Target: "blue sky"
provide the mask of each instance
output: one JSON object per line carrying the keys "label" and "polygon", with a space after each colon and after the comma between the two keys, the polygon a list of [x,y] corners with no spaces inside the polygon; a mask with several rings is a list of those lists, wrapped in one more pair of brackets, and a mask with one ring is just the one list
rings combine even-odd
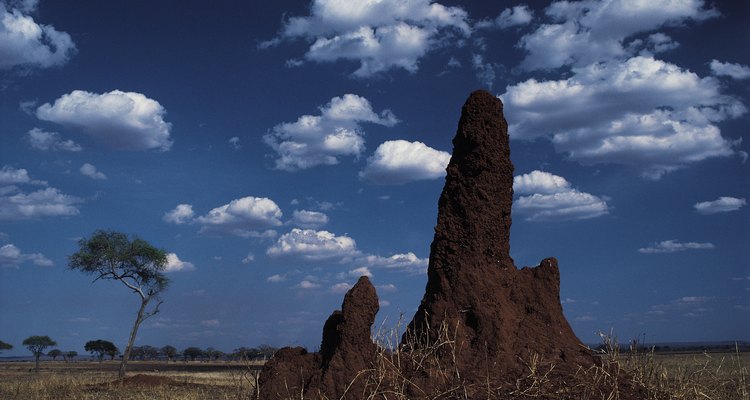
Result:
{"label": "blue sky", "polygon": [[65,267],[78,239],[104,228],[137,235],[170,253],[170,280],[161,313],[143,323],[136,344],[213,347],[226,351],[258,344],[319,346],[322,324],[360,274],[370,275],[382,300],[378,321],[388,327],[411,318],[424,291],[426,266],[444,173],[463,101],[474,89],[486,88],[504,101],[516,178],[511,254],[518,266],[533,266],[547,256],[560,259],[561,297],[567,318],[582,341],[595,344],[598,331],[613,331],[624,341],[645,333],[647,341],[750,340],[750,242],[747,102],[750,85],[750,11],[744,2],[687,0],[642,2],[585,0],[568,2],[431,2],[427,0],[252,2],[74,2],[0,1],[0,339],[16,347],[3,355],[25,355],[21,340],[31,335],[50,335],[62,349],[82,352],[85,341],[104,338],[124,347],[139,299],[116,282],[96,282]]}

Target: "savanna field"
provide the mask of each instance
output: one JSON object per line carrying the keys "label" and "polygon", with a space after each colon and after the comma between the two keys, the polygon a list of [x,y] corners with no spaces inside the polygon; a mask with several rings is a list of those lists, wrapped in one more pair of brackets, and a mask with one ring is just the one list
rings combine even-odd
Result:
{"label": "savanna field", "polygon": [[[105,361],[101,363],[94,361],[43,361],[39,373],[34,373],[32,361],[0,361],[0,399],[26,400],[67,399],[134,400],[253,399],[256,395],[255,379],[264,362],[220,361],[203,362],[199,361],[130,361],[128,377],[121,384],[117,379],[118,361]],[[636,381],[662,395],[653,399],[750,400],[750,352],[721,353],[661,354],[648,353],[628,354],[610,352],[601,356],[603,365],[616,366],[605,375],[603,370],[581,372],[589,374],[603,373],[600,379],[613,381],[629,375]],[[554,394],[545,392],[545,369],[530,365],[528,377],[519,381],[516,388],[508,393],[508,399],[553,398]],[[618,399],[618,394],[613,391],[602,397],[590,397],[590,399]],[[460,398],[454,394],[449,396],[433,398]],[[619,370],[619,376],[611,372]],[[401,398],[394,392],[394,398]]]}

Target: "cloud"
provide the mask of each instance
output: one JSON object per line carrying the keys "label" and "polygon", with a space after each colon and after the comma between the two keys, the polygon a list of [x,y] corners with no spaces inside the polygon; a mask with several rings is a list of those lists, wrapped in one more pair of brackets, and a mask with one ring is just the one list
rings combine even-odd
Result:
{"label": "cloud", "polygon": [[675,240],[666,240],[654,244],[653,246],[638,249],[638,252],[645,254],[670,253],[686,251],[686,250],[703,249],[713,249],[716,247],[711,243],[702,243],[692,242],[682,243]]}
{"label": "cloud", "polygon": [[514,202],[514,211],[527,216],[526,221],[573,220],[594,218],[609,214],[609,207],[606,200],[594,195],[573,189],[570,184],[565,178],[546,172],[535,170],[530,173],[514,177],[514,193],[523,195]]}
{"label": "cloud", "polygon": [[0,171],[0,185],[11,184],[26,183],[30,183],[31,179],[26,169],[16,169],[6,164]]}
{"label": "cloud", "polygon": [[39,24],[30,16],[24,14],[35,9],[34,1],[24,1],[8,3],[0,2],[0,70],[18,67],[28,67],[47,68],[65,64],[76,51],[75,45],[68,33],[58,31],[51,25]]}
{"label": "cloud", "polygon": [[329,217],[325,214],[321,212],[312,211],[304,210],[295,210],[293,213],[293,217],[290,223],[304,229],[316,229],[321,227],[325,225],[329,222]]}
{"label": "cloud", "polygon": [[545,9],[545,14],[552,22],[540,25],[537,29],[523,37],[517,45],[528,53],[520,66],[528,70],[553,69],[565,66],[581,67],[604,61],[626,58],[635,54],[649,44],[633,38],[636,34],[650,32],[666,25],[675,25],[688,21],[701,21],[720,15],[713,9],[706,9],[702,0],[675,1],[663,0],[636,2],[625,0],[603,1],[594,0],[562,1],[553,3]]}
{"label": "cloud", "polygon": [[178,256],[174,253],[167,253],[167,263],[166,267],[164,271],[167,272],[171,272],[190,271],[195,269],[195,267],[192,263],[180,260]]}
{"label": "cloud", "polygon": [[411,252],[401,254],[395,254],[388,257],[373,255],[366,255],[357,259],[355,263],[357,265],[373,268],[382,268],[402,270],[411,274],[426,274],[428,265],[428,258],[420,258]]}
{"label": "cloud", "polygon": [[694,206],[697,212],[705,215],[723,212],[728,212],[737,210],[746,204],[746,200],[743,198],[738,198],[723,196],[713,201],[707,201],[696,203]]}
{"label": "cloud", "polygon": [[386,284],[384,285],[377,285],[376,288],[378,291],[385,292],[394,292],[398,289],[397,288],[394,284]]}
{"label": "cloud", "polygon": [[376,2],[364,0],[341,1],[333,0],[314,0],[310,8],[310,16],[292,17],[285,20],[283,28],[277,37],[260,45],[261,49],[278,45],[284,41],[302,38],[312,43],[304,56],[304,60],[322,63],[343,60],[359,62],[359,68],[351,74],[354,78],[367,78],[395,69],[402,69],[414,74],[418,69],[419,60],[431,51],[455,41],[455,35],[468,36],[471,32],[467,13],[459,7],[447,7],[429,0],[385,0]]}
{"label": "cloud", "polygon": [[25,138],[29,143],[32,148],[40,150],[64,151],[75,152],[82,151],[82,147],[78,144],[71,140],[62,140],[57,132],[47,132],[37,128],[33,128],[26,133]]}
{"label": "cloud", "polygon": [[445,170],[450,160],[451,155],[446,152],[436,150],[419,141],[411,142],[403,140],[387,141],[378,146],[373,155],[368,158],[366,167],[359,174],[361,179],[375,184],[386,185],[397,185],[418,180],[438,179],[445,176]]}
{"label": "cloud", "polygon": [[368,267],[360,267],[349,271],[348,274],[349,276],[358,278],[362,276],[366,276],[371,279],[374,275],[370,270]]}
{"label": "cloud", "polygon": [[356,242],[351,238],[345,235],[339,236],[327,231],[317,231],[310,229],[303,230],[295,228],[290,232],[283,235],[278,238],[275,244],[268,248],[266,254],[271,257],[289,257],[296,258],[308,261],[319,261],[323,260],[333,262],[342,262],[361,253],[356,249]]}
{"label": "cloud", "polygon": [[67,216],[79,215],[79,210],[77,205],[83,201],[76,197],[65,194],[54,188],[47,188],[28,193],[23,192],[17,186],[0,187],[0,220],[16,220],[37,218],[44,217]]}
{"label": "cloud", "polygon": [[738,80],[742,80],[750,78],[750,68],[746,65],[739,64],[735,63],[723,63],[715,59],[710,62],[710,68],[713,75],[718,76],[727,76]]}
{"label": "cloud", "polygon": [[236,137],[232,137],[228,140],[228,144],[229,142],[235,150],[238,150],[242,147],[240,143],[240,138],[235,136]]}
{"label": "cloud", "polygon": [[80,173],[83,175],[96,180],[106,180],[107,178],[105,174],[97,170],[97,168],[93,165],[88,163],[84,163],[80,168]]}
{"label": "cloud", "polygon": [[275,283],[282,282],[286,280],[286,276],[285,275],[275,274],[271,276],[270,276],[265,280],[268,282]]}
{"label": "cloud", "polygon": [[176,224],[183,224],[191,222],[194,216],[194,212],[190,204],[179,204],[172,210],[164,214],[162,218],[165,222]]}
{"label": "cloud", "polygon": [[599,63],[572,69],[572,76],[561,80],[539,81],[532,79],[507,87],[502,95],[507,115],[513,115],[516,122],[509,127],[512,138],[530,140],[541,136],[550,138],[556,150],[585,165],[608,163],[626,165],[640,169],[644,177],[658,179],[666,173],[709,158],[733,156],[736,143],[723,138],[716,123],[743,115],[747,111],[741,101],[721,94],[718,80],[712,77],[701,78],[696,74],[672,64],[649,57],[637,56],[623,62]]}
{"label": "cloud", "polygon": [[659,304],[651,306],[649,310],[646,314],[653,316],[662,316],[675,313],[679,313],[683,316],[688,317],[702,317],[714,309],[708,305],[716,299],[711,297],[701,296],[685,296],[680,298],[673,300],[666,304]]}
{"label": "cloud", "polygon": [[255,259],[255,258],[254,254],[250,253],[248,253],[248,255],[244,258],[242,259],[242,263],[244,264],[248,264],[254,261]]}
{"label": "cloud", "polygon": [[350,284],[345,282],[341,282],[343,283],[338,283],[331,286],[330,288],[330,292],[333,293],[344,293],[351,289],[354,286]]}
{"label": "cloud", "polygon": [[46,103],[38,108],[36,114],[39,119],[49,121],[79,129],[101,143],[112,148],[124,150],[142,150],[157,149],[161,151],[168,151],[172,145],[170,137],[171,124],[164,121],[165,109],[160,103],[139,93],[116,90],[101,94],[97,94],[79,90],[74,91],[55,100],[54,104]]}
{"label": "cloud", "polygon": [[504,10],[493,20],[486,19],[478,22],[473,26],[477,29],[485,29],[494,28],[505,29],[517,26],[527,25],[533,20],[533,11],[526,5],[519,5]]}
{"label": "cloud", "polygon": [[0,247],[0,267],[8,267],[17,268],[24,263],[29,262],[37,266],[50,267],[54,265],[52,261],[40,253],[28,254],[22,253],[19,248],[12,244],[7,244]]}
{"label": "cloud", "polygon": [[221,325],[219,320],[215,319],[211,319],[209,320],[201,320],[200,323],[202,326],[207,327],[218,327]]}
{"label": "cloud", "polygon": [[340,157],[349,156],[359,157],[364,149],[364,134],[359,124],[365,122],[388,126],[394,126],[398,121],[391,111],[386,109],[379,114],[374,112],[367,98],[352,94],[346,94],[340,97],[335,97],[325,106],[320,107],[320,115],[303,115],[295,122],[276,125],[268,134],[264,135],[264,142],[276,152],[278,157],[275,161],[275,168],[290,171],[309,168],[320,165],[338,165]]}
{"label": "cloud", "polygon": [[321,285],[317,283],[307,280],[302,280],[300,283],[295,286],[295,288],[304,289],[312,289],[320,287]]}
{"label": "cloud", "polygon": [[233,200],[227,204],[212,209],[205,215],[196,217],[191,204],[180,204],[174,209],[164,214],[162,218],[166,223],[183,224],[197,224],[201,226],[199,233],[222,236],[231,235],[249,238],[266,238],[276,236],[276,232],[270,228],[282,225],[281,219],[282,211],[272,199],[249,196]]}

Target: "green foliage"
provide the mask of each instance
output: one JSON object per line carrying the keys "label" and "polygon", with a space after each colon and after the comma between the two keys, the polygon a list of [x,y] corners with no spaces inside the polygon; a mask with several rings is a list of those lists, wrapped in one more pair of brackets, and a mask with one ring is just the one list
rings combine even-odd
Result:
{"label": "green foliage", "polygon": [[169,360],[174,359],[177,354],[177,349],[174,347],[170,345],[166,345],[160,349],[161,354],[163,354]]}
{"label": "green foliage", "polygon": [[99,339],[86,342],[84,348],[87,351],[96,356],[99,361],[103,360],[104,355],[110,355],[112,359],[119,353],[119,349],[111,342],[104,340]]}
{"label": "green foliage", "polygon": [[136,237],[130,239],[123,233],[99,230],[95,232],[90,238],[79,240],[79,251],[69,257],[69,268],[96,276],[95,280],[104,279],[111,279],[120,281],[133,290],[140,293],[142,297],[149,297],[157,294],[167,288],[168,280],[164,274],[167,263],[167,255],[165,251],[157,248],[145,241]]}
{"label": "green foliage", "polygon": [[9,350],[13,348],[14,347],[10,344],[0,340],[0,353],[2,353],[2,350]]}
{"label": "green foliage", "polygon": [[30,336],[21,343],[38,358],[43,353],[46,348],[57,345],[58,344],[48,336]]}
{"label": "green foliage", "polygon": [[56,358],[63,355],[63,353],[61,350],[57,349],[53,349],[47,353],[47,356],[52,357],[54,361]]}
{"label": "green foliage", "polygon": [[77,356],[79,354],[75,351],[66,351],[64,355],[67,360],[71,360]]}
{"label": "green foliage", "polygon": [[190,358],[191,361],[193,361],[197,358],[202,356],[203,355],[203,351],[199,348],[195,347],[187,347],[183,352],[183,356],[184,354],[185,358]]}

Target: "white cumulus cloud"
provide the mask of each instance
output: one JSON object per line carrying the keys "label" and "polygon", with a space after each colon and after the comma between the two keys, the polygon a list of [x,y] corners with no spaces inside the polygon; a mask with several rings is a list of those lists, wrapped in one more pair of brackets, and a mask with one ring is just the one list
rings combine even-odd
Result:
{"label": "white cumulus cloud", "polygon": [[[208,234],[231,235],[246,237],[264,237],[275,236],[275,231],[268,229],[282,225],[282,211],[272,199],[248,196],[233,200],[229,203],[212,209],[205,215],[196,217],[193,221],[201,226],[200,232]],[[188,212],[187,208],[183,207],[181,220],[186,220]],[[172,212],[178,211],[179,207]]]}
{"label": "white cumulus cloud", "polygon": [[47,103],[39,107],[36,112],[38,118],[79,129],[104,145],[117,149],[128,150],[142,150],[157,149],[161,151],[168,151],[172,145],[170,137],[171,124],[164,121],[165,109],[158,101],[151,99],[140,93],[115,90],[107,93],[99,94],[79,90],[75,90],[57,99],[53,104]]}
{"label": "white cumulus cloud", "polygon": [[329,217],[324,213],[315,211],[303,210],[294,210],[292,219],[290,223],[304,229],[316,229],[321,227],[325,225],[329,222]]}
{"label": "white cumulus cloud", "polygon": [[31,67],[46,68],[65,64],[75,52],[76,48],[74,43],[68,33],[56,30],[52,25],[39,24],[30,16],[25,14],[36,7],[28,5],[32,2],[26,2],[11,2],[7,6],[5,2],[0,2],[0,70],[18,67]]}
{"label": "white cumulus cloud", "polygon": [[71,140],[63,140],[57,132],[47,132],[37,128],[33,128],[26,133],[25,138],[29,143],[32,148],[40,150],[66,151],[73,152],[78,152],[82,150],[82,147],[78,144]]}
{"label": "white cumulus cloud", "polygon": [[[360,67],[351,76],[365,78],[394,69],[402,69],[412,73],[417,72],[419,60],[431,51],[458,37],[468,36],[471,32],[467,13],[459,7],[447,7],[429,0],[383,0],[379,1],[361,0],[342,1],[338,0],[314,0],[310,8],[310,16],[288,18],[279,36],[270,41],[263,43],[261,47],[277,45],[285,40],[300,38],[308,40],[311,44],[304,56],[305,61],[322,62],[334,62],[340,60],[356,61]],[[298,64],[303,60],[294,60],[293,64]]]}
{"label": "white cumulus cloud", "polygon": [[746,200],[743,198],[738,198],[726,196],[723,196],[713,201],[707,201],[696,203],[694,207],[696,211],[702,214],[713,214],[717,213],[735,211],[746,205]]}
{"label": "white cumulus cloud", "polygon": [[429,260],[426,258],[420,258],[412,252],[407,252],[409,253],[396,254],[386,257],[375,255],[366,255],[357,259],[356,261],[356,265],[362,265],[366,267],[377,268],[384,268],[401,270],[411,274],[426,274]]}
{"label": "white cumulus cloud", "polygon": [[516,200],[513,205],[514,211],[526,216],[526,220],[533,221],[566,220],[589,219],[609,214],[609,207],[606,200],[597,196],[574,189],[565,178],[546,172],[535,170],[530,173],[514,177],[514,193],[523,195]]}
{"label": "white cumulus cloud", "polygon": [[165,222],[177,224],[183,224],[191,222],[195,214],[190,204],[179,204],[172,210],[166,213],[162,218]]}
{"label": "white cumulus cloud", "polygon": [[743,115],[746,111],[745,106],[737,99],[721,94],[719,82],[713,77],[702,78],[694,73],[669,63],[649,57],[637,56],[624,62],[600,63],[573,68],[571,77],[559,80],[539,81],[532,79],[507,87],[502,95],[507,115],[513,115],[515,122],[508,128],[514,139],[532,139],[542,136],[549,137],[558,151],[583,164],[610,163],[626,165],[639,169],[644,177],[658,179],[666,173],[709,158],[734,155],[736,143],[723,138],[716,123]]}
{"label": "white cumulus cloud", "polygon": [[27,193],[15,186],[0,187],[0,220],[15,220],[45,217],[68,216],[74,216],[79,214],[79,210],[77,205],[81,203],[82,199],[66,194],[55,188],[47,188]]}
{"label": "white cumulus cloud", "polygon": [[276,243],[267,249],[267,255],[273,257],[279,257],[284,256],[296,258],[309,261],[318,261],[322,260],[336,262],[341,262],[360,254],[356,247],[356,242],[351,238],[345,235],[339,236],[327,231],[318,231],[310,229],[302,229],[294,228],[292,231],[281,236],[277,239]]}
{"label": "white cumulus cloud", "polygon": [[505,29],[517,26],[527,25],[533,20],[533,11],[526,5],[519,5],[511,8],[504,9],[494,20],[486,19],[478,22],[473,26],[477,29],[497,28],[501,29]]}
{"label": "white cumulus cloud", "polygon": [[387,141],[378,146],[373,155],[368,158],[366,167],[359,174],[360,178],[371,183],[386,185],[396,185],[418,180],[437,179],[445,176],[445,170],[452,156],[448,153],[436,150],[419,141],[411,142],[403,140]]}
{"label": "white cumulus cloud", "polygon": [[12,244],[7,244],[0,247],[0,267],[10,267],[17,268],[24,263],[29,262],[35,265],[45,267],[49,267],[54,265],[53,262],[42,254],[38,253],[28,254],[24,253],[23,254],[19,248]]}
{"label": "white cumulus cloud", "polygon": [[717,16],[718,12],[712,9],[706,8],[703,0],[662,0],[642,1],[620,0],[584,0],[580,1],[559,1],[553,3],[544,11],[550,22],[541,25],[531,33],[524,36],[519,42],[519,46],[528,52],[521,66],[527,69],[551,69],[567,66],[581,67],[602,61],[626,58],[635,54],[649,44],[631,37],[637,34],[651,32],[666,25],[675,25],[689,20],[700,21]]}
{"label": "white cumulus cloud", "polygon": [[715,247],[712,243],[682,242],[675,240],[666,240],[664,241],[658,242],[649,247],[639,248],[638,252],[646,254],[669,253],[680,252],[688,250],[703,249],[714,249]]}
{"label": "white cumulus cloud", "polygon": [[738,80],[742,80],[750,78],[750,68],[746,65],[739,64],[735,63],[724,63],[714,59],[710,63],[710,67],[713,75],[720,76],[727,76]]}
{"label": "white cumulus cloud", "polygon": [[0,171],[0,185],[11,184],[26,183],[30,183],[31,179],[29,175],[27,170],[22,168],[18,169],[12,167],[6,164]]}
{"label": "white cumulus cloud", "polygon": [[93,164],[86,163],[81,166],[79,170],[81,174],[90,178],[97,180],[106,180],[107,178],[105,174],[97,170],[97,169]]}
{"label": "white cumulus cloud", "polygon": [[178,256],[174,253],[167,253],[167,264],[164,272],[173,272],[186,271],[195,270],[195,265],[189,262],[180,260]]}
{"label": "white cumulus cloud", "polygon": [[309,168],[320,165],[337,165],[341,157],[350,156],[359,157],[364,149],[364,134],[360,125],[364,122],[388,126],[394,126],[398,121],[391,111],[386,109],[379,114],[374,112],[370,103],[366,98],[353,94],[346,94],[340,97],[335,97],[325,106],[320,107],[320,115],[303,115],[296,121],[276,125],[263,139],[276,152],[278,157],[275,161],[275,168],[290,171]]}

